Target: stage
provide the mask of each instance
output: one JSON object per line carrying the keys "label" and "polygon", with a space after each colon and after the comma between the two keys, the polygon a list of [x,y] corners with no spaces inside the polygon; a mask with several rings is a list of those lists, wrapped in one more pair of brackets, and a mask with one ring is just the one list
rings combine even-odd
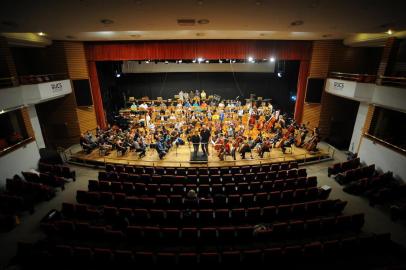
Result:
{"label": "stage", "polygon": [[300,163],[316,162],[330,160],[332,155],[332,148],[327,144],[319,144],[319,151],[316,153],[310,153],[303,148],[292,147],[292,151],[288,150],[284,155],[279,147],[264,154],[264,158],[260,158],[254,150],[252,153],[252,159],[250,153],[246,153],[246,159],[242,159],[239,153],[236,154],[236,161],[230,156],[226,156],[224,161],[221,161],[212,147],[209,148],[209,154],[207,162],[190,161],[190,154],[191,150],[188,145],[179,146],[178,148],[173,147],[165,157],[161,161],[155,149],[148,149],[145,157],[139,159],[139,153],[129,152],[123,156],[117,156],[115,149],[105,156],[100,156],[98,148],[94,150],[89,154],[85,153],[77,146],[70,151],[68,160],[72,163],[90,166],[104,167],[106,163],[147,166],[182,167],[221,166],[239,166],[296,161]]}

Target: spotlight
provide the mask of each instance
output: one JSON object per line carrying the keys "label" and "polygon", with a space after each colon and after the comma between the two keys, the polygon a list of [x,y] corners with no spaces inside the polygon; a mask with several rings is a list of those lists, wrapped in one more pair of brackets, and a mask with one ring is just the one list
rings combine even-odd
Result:
{"label": "spotlight", "polygon": [[282,72],[278,72],[277,75],[280,79],[282,76]]}
{"label": "spotlight", "polygon": [[192,63],[196,63],[196,59],[194,59],[193,58]]}
{"label": "spotlight", "polygon": [[199,58],[197,59],[198,63],[200,63],[205,59],[201,58]]}
{"label": "spotlight", "polygon": [[393,32],[390,28],[386,33],[390,35],[394,34],[393,33]]}
{"label": "spotlight", "polygon": [[275,58],[273,57],[271,57],[270,60],[270,62],[275,62]]}
{"label": "spotlight", "polygon": [[209,63],[209,60],[204,61],[207,63]]}
{"label": "spotlight", "polygon": [[293,95],[290,97],[291,101],[296,101],[297,98],[296,95]]}
{"label": "spotlight", "polygon": [[120,78],[121,76],[120,72],[119,74],[118,72],[116,75],[116,78]]}
{"label": "spotlight", "polygon": [[253,61],[253,57],[249,56],[251,57],[248,57],[248,61],[251,62]]}

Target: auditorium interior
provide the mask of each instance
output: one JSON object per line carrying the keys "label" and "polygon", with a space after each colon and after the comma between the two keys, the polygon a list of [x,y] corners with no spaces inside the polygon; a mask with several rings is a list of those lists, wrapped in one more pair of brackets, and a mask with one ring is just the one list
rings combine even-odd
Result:
{"label": "auditorium interior", "polygon": [[0,269],[125,269],[148,265],[206,266],[267,264],[269,268],[339,269],[406,269],[406,22],[404,1],[250,0],[219,0],[17,1],[5,0],[0,7]]}

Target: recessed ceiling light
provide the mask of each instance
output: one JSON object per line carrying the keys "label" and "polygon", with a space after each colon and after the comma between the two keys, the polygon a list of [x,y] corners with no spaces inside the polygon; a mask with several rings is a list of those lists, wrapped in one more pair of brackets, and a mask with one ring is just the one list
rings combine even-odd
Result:
{"label": "recessed ceiling light", "polygon": [[199,24],[208,24],[210,21],[207,19],[201,19],[196,22]]}
{"label": "recessed ceiling light", "polygon": [[390,28],[386,33],[390,35],[394,34],[393,33],[393,32]]}
{"label": "recessed ceiling light", "polygon": [[70,35],[66,35],[65,37],[68,39],[74,39],[77,37]]}
{"label": "recessed ceiling light", "polygon": [[270,60],[271,62],[275,62],[275,58],[273,57],[271,57]]}
{"label": "recessed ceiling light", "polygon": [[114,21],[110,19],[101,19],[100,22],[105,25],[109,25],[114,23]]}
{"label": "recessed ceiling light", "polygon": [[44,36],[47,35],[43,32],[39,32],[38,35],[40,36]]}
{"label": "recessed ceiling light", "polygon": [[205,33],[196,33],[196,36],[200,37],[205,36]]}
{"label": "recessed ceiling light", "polygon": [[253,57],[249,56],[248,59],[249,62],[252,62],[253,61]]}
{"label": "recessed ceiling light", "polygon": [[323,38],[327,38],[333,36],[330,34],[326,34],[322,35]]}
{"label": "recessed ceiling light", "polygon": [[296,20],[290,23],[292,24],[289,25],[294,26],[299,26],[304,24],[304,21],[300,20]]}
{"label": "recessed ceiling light", "polygon": [[133,38],[138,38],[142,36],[138,34],[133,34],[129,36]]}

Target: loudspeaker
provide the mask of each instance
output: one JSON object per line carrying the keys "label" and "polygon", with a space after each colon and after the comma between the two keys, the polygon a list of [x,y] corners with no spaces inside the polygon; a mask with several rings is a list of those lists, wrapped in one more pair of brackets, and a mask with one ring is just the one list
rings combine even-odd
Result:
{"label": "loudspeaker", "polygon": [[57,151],[52,149],[45,148],[41,148],[39,151],[40,155],[40,162],[43,162],[51,164],[63,164],[63,161],[61,157]]}

